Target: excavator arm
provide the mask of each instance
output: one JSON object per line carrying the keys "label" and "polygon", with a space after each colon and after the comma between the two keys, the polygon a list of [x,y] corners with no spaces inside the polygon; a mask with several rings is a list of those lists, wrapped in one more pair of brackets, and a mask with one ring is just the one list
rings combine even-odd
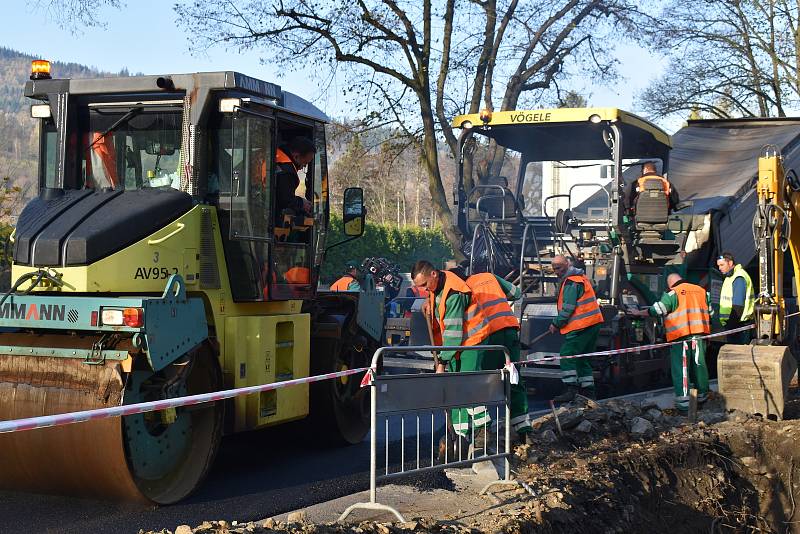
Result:
{"label": "excavator arm", "polygon": [[788,346],[786,303],[783,293],[784,263],[787,249],[791,251],[795,282],[800,278],[800,183],[793,171],[785,174],[781,155],[775,147],[769,146],[763,149],[758,160],[757,196],[758,202],[753,222],[753,236],[758,254],[759,274],[754,316],[756,332],[754,340],[748,345],[727,344],[721,347],[717,362],[719,392],[727,409],[738,409],[752,413],[782,418],[789,383],[797,372],[797,363]]}
{"label": "excavator arm", "polygon": [[758,161],[758,179],[757,184],[758,204],[753,223],[753,232],[759,260],[759,292],[756,296],[755,318],[756,342],[760,344],[784,344],[786,330],[786,305],[783,293],[785,251],[790,250],[793,266],[795,284],[800,280],[800,182],[794,172],[785,173],[781,156],[775,147],[770,146],[763,149]]}

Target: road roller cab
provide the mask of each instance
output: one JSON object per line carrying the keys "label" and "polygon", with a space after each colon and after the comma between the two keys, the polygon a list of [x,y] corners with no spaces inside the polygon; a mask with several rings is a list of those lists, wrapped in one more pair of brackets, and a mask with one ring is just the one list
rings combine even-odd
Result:
{"label": "road roller cab", "polygon": [[[381,336],[383,302],[370,285],[358,294],[317,294],[316,287],[324,252],[329,213],[324,114],[308,102],[274,84],[231,72],[73,80],[52,79],[40,68],[24,88],[40,127],[39,194],[21,212],[13,238],[12,289],[0,305],[0,420],[59,413],[281,381],[366,365]],[[360,442],[368,428],[368,406],[356,380],[345,379],[279,389],[223,402],[0,436],[0,450],[6,467],[0,472],[1,488],[168,502],[182,499],[199,484],[212,461],[222,434],[261,428],[311,416],[322,434],[344,444]],[[363,192],[352,189],[345,191],[345,232],[355,238],[364,231]],[[316,149],[309,165],[301,167],[286,148],[299,138]],[[279,171],[287,153],[298,183],[288,182]]]}

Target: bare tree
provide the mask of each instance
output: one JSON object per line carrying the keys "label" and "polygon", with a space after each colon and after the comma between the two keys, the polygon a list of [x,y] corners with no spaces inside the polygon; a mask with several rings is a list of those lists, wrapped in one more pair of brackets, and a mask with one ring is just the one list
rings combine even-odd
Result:
{"label": "bare tree", "polygon": [[[614,61],[608,53],[618,38],[607,40],[605,36],[630,35],[637,27],[632,22],[641,14],[632,1],[624,0],[447,0],[440,2],[429,0],[251,0],[241,5],[227,0],[188,0],[176,7],[196,46],[203,47],[219,45],[245,50],[263,46],[272,61],[288,67],[313,65],[331,72],[341,72],[349,82],[346,91],[369,122],[392,124],[420,145],[435,215],[455,249],[461,243],[445,193],[437,139],[442,134],[454,158],[457,152],[457,140],[449,121],[457,112],[477,112],[482,104],[490,108],[515,109],[525,94],[540,95],[574,68],[605,78],[614,76]],[[472,33],[472,28],[483,28],[479,34]]]}
{"label": "bare tree", "polygon": [[120,0],[27,0],[30,6],[45,13],[62,28],[67,29],[73,33],[80,33],[83,28],[90,27],[102,27],[106,24],[98,17],[102,8],[107,7],[118,9],[124,5]]}
{"label": "bare tree", "polygon": [[664,117],[677,112],[683,114],[698,113],[720,118],[743,116],[785,116],[787,109],[797,104],[800,97],[800,72],[797,67],[800,56],[800,4],[795,0],[708,0],[696,3],[673,0],[664,8],[660,24],[655,26],[652,41],[656,49],[672,58],[667,72],[639,96],[644,106],[653,115]]}

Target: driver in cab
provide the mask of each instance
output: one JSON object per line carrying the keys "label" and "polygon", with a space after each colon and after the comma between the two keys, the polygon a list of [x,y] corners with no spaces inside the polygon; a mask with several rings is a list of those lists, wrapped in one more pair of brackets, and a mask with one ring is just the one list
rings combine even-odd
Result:
{"label": "driver in cab", "polygon": [[287,144],[282,145],[277,149],[275,158],[276,168],[275,194],[276,204],[276,216],[278,223],[282,222],[284,211],[291,210],[295,216],[305,214],[312,215],[312,204],[307,198],[296,195],[296,191],[300,184],[299,171],[303,169],[314,160],[316,152],[316,146],[309,138],[299,136],[294,138]]}

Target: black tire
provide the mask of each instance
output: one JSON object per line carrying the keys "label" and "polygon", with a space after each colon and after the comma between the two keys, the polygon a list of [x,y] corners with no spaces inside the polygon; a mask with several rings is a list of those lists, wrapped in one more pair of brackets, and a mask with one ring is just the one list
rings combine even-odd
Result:
{"label": "black tire", "polygon": [[[370,424],[369,412],[370,408],[369,389],[360,387],[362,375],[357,374],[337,379],[329,380],[313,383],[310,387],[310,409],[308,430],[315,436],[316,441],[329,445],[350,445],[362,442],[368,433]],[[311,374],[315,375],[369,366],[372,355],[378,346],[362,338],[351,343],[340,343],[339,339],[312,340]]]}

